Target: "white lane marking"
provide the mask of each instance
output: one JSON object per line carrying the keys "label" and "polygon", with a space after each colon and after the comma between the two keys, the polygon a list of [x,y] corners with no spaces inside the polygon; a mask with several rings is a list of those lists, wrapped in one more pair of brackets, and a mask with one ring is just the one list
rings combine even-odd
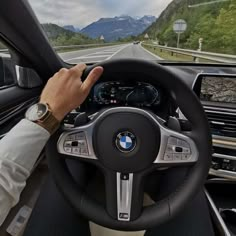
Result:
{"label": "white lane marking", "polygon": [[78,58],[89,57],[94,57],[92,56],[97,57],[102,56],[107,57],[111,55],[112,54],[90,54],[85,56],[81,56]]}
{"label": "white lane marking", "polygon": [[105,60],[109,60],[117,54],[132,44],[129,44],[121,48],[119,49],[121,50],[119,50]]}
{"label": "white lane marking", "polygon": [[[70,61],[76,59],[80,59],[88,57],[94,55],[95,53],[91,53],[78,57],[72,58],[65,61]],[[104,55],[104,52],[106,50],[101,51],[96,53],[96,54],[99,54],[97,55],[102,54]],[[110,55],[110,54],[106,56],[104,57],[109,57]],[[120,49],[120,47],[115,47],[118,48]]]}
{"label": "white lane marking", "polygon": [[77,60],[80,59],[80,60],[88,58],[100,58],[104,57],[105,60],[108,60],[105,58],[109,58],[109,59],[116,54],[122,50],[129,45],[124,46],[126,47],[122,46],[117,46],[114,50],[114,52],[108,54],[106,51],[107,50],[109,49],[107,49],[99,52],[93,53],[89,53],[89,54],[77,57],[68,59],[65,61],[68,62],[73,60]]}
{"label": "white lane marking", "polygon": [[102,55],[99,55],[95,56],[90,55],[92,56],[79,57],[75,59],[81,59],[94,58],[98,58],[105,57],[105,58],[108,56],[104,55],[106,56]]}
{"label": "white lane marking", "polygon": [[[115,52],[110,53],[112,52],[104,52],[106,51],[102,52],[102,54],[105,54],[109,55]],[[101,54],[101,52],[99,52],[90,54],[90,55],[94,54],[93,55]]]}
{"label": "white lane marking", "polygon": [[160,57],[149,51],[142,46],[140,46],[141,48],[151,55],[155,57],[159,60],[164,60],[164,59]]}
{"label": "white lane marking", "polygon": [[73,51],[61,53],[58,54],[61,56],[72,54],[76,52],[91,51],[92,50],[99,49],[103,49],[110,50],[108,49],[113,50],[111,49],[119,47],[122,45],[118,46],[107,46],[95,48],[83,49]]}
{"label": "white lane marking", "polygon": [[85,57],[80,57],[74,58],[67,60],[66,61],[66,62],[70,62],[76,60],[81,60],[81,61],[92,58],[102,58],[106,59],[108,57],[104,56],[87,56]]}

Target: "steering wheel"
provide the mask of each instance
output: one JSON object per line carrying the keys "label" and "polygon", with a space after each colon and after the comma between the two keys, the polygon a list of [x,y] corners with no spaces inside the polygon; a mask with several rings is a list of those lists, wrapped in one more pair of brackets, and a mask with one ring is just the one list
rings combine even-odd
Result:
{"label": "steering wheel", "polygon": [[[160,65],[153,62],[131,59],[121,59],[123,60],[106,61],[93,66],[85,71],[84,78],[96,66],[102,66],[106,77],[119,73],[125,82],[126,75],[131,73],[144,74],[161,85],[175,99],[176,103],[193,128],[188,132],[177,132],[166,127],[162,119],[150,111],[132,107],[113,107],[99,111],[87,125],[66,130],[61,129],[51,137],[46,148],[46,152],[51,173],[60,191],[78,213],[98,224],[113,229],[129,231],[136,231],[151,228],[168,221],[177,215],[184,207],[186,203],[190,201],[203,185],[208,173],[211,160],[211,137],[207,119],[203,109],[197,97],[193,92],[179,77]],[[163,167],[170,168],[174,166],[184,166],[188,167],[188,173],[182,183],[170,195],[150,206],[143,207],[144,181],[145,176],[153,171]],[[102,170],[105,179],[106,199],[106,205],[104,206],[95,201],[80,187],[74,181],[65,163],[66,158],[72,158],[81,162],[85,161],[93,164]]]}

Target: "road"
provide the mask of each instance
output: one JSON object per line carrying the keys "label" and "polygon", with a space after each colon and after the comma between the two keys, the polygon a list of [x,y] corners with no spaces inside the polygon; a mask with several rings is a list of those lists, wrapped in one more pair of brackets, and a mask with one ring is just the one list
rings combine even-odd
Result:
{"label": "road", "polygon": [[161,58],[151,53],[145,49],[140,45],[127,44],[123,45],[110,46],[97,48],[87,49],[70,52],[62,53],[60,53],[60,55],[64,61],[74,64],[82,62],[89,63],[113,59],[130,58],[135,58],[149,60],[161,60]]}

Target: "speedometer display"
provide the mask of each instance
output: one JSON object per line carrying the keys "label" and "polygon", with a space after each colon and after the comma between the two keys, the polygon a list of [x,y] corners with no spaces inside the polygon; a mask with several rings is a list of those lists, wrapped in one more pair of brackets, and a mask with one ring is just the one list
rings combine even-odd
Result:
{"label": "speedometer display", "polygon": [[114,104],[121,105],[128,105],[132,106],[145,107],[156,106],[160,104],[161,98],[159,90],[153,86],[147,83],[139,82],[128,83],[112,81],[110,82],[101,83],[95,86],[94,91],[93,98],[93,102],[100,105],[116,105]]}

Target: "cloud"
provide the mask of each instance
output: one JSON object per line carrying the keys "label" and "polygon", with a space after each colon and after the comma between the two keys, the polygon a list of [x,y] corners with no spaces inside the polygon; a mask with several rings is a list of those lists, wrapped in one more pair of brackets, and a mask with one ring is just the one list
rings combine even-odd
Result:
{"label": "cloud", "polygon": [[30,3],[38,18],[41,23],[53,23],[61,25],[68,25],[72,24],[81,28],[86,26],[91,23],[103,17],[110,17],[119,16],[125,14],[132,16],[154,15],[158,16],[172,0],[149,0],[147,5],[147,0],[82,0],[29,0]]}

